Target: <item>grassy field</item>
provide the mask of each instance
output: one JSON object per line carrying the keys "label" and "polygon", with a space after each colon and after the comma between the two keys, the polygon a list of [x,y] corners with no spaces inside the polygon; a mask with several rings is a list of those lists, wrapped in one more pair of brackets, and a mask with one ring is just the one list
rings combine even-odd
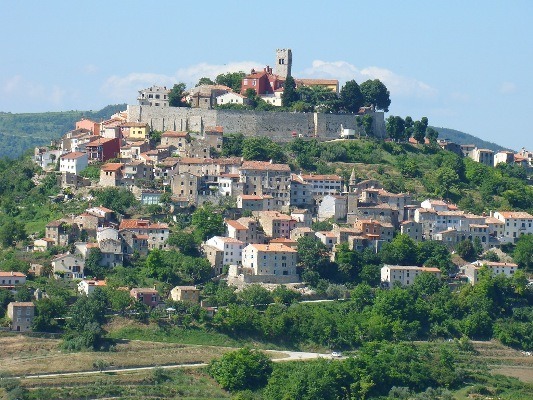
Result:
{"label": "grassy field", "polygon": [[21,336],[5,336],[0,338],[0,370],[15,376],[22,376],[38,374],[83,371],[94,371],[93,363],[99,360],[106,362],[111,369],[178,364],[186,364],[208,362],[230,350],[230,348],[214,347],[187,346],[174,343],[127,341],[117,343],[114,350],[109,352],[81,352],[73,353],[61,351],[59,347],[59,340],[32,338]]}
{"label": "grassy field", "polygon": [[247,345],[257,348],[283,350],[288,350],[275,344],[258,342],[246,339],[233,338],[226,334],[214,331],[208,331],[200,329],[177,327],[162,327],[155,324],[143,324],[132,320],[116,317],[113,321],[105,326],[105,329],[108,333],[107,337],[114,339],[143,340],[170,343],[178,343],[192,345],[235,347],[240,347]]}
{"label": "grassy field", "polygon": [[187,399],[191,400],[210,399],[224,399],[231,398],[230,394],[226,392],[202,370],[162,370],[156,371],[144,371],[119,374],[103,374],[96,376],[30,379],[22,379],[21,384],[28,392],[28,397],[34,399],[70,399],[109,398],[145,399],[149,398],[168,399]]}
{"label": "grassy field", "polygon": [[[208,362],[232,349],[205,345],[217,341],[200,335],[194,339],[192,335],[172,335],[173,341],[166,340],[169,336],[162,335],[150,337],[152,327],[136,323],[132,324],[116,323],[114,336],[128,331],[132,337],[135,333],[146,340],[117,340],[114,351],[67,353],[61,351],[58,339],[45,339],[9,334],[0,334],[0,372],[13,376],[26,376],[38,374],[83,371],[96,371],[92,364],[101,359],[112,369]],[[28,398],[35,399],[53,398],[58,399],[114,398],[142,399],[149,398],[188,399],[220,399],[231,398],[230,394],[222,390],[205,372],[205,368],[163,369],[157,368],[151,370],[97,373],[93,375],[86,375],[22,378],[17,382]],[[533,400],[533,358],[495,342],[474,342],[472,352],[461,352],[460,367],[470,371],[466,386],[452,393],[457,400],[478,399]],[[176,343],[181,338],[192,341],[204,342],[202,346],[190,344]],[[283,357],[282,352],[271,357]],[[0,388],[0,399],[5,398]],[[421,341],[419,345],[428,345]]]}

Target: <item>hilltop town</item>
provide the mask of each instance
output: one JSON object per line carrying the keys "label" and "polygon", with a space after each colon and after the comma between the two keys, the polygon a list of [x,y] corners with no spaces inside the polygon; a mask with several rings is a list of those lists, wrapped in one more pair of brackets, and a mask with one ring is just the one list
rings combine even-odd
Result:
{"label": "hilltop town", "polygon": [[[110,319],[137,326],[138,332],[159,323],[161,336],[182,327],[299,348],[352,349],[370,340],[495,339],[521,350],[531,350],[531,328],[516,309],[530,310],[533,287],[533,190],[531,184],[533,151],[495,151],[449,142],[428,126],[427,117],[418,121],[397,116],[383,117],[390,104],[386,87],[384,97],[354,99],[348,96],[350,82],[340,89],[338,80],[291,77],[292,51],[277,50],[275,69],[252,70],[232,87],[206,79],[193,88],[154,86],[140,90],[137,103],[101,122],[84,118],[49,146],[36,147],[28,165],[22,160],[1,165],[5,178],[1,187],[13,197],[2,201],[2,239],[4,260],[0,265],[0,306],[5,331],[62,333],[65,350],[104,349],[108,340],[128,338],[127,329],[114,331]],[[328,315],[307,316],[302,301],[316,301]],[[281,315],[288,321],[283,329],[268,324]],[[34,203],[45,202],[48,213],[39,214]],[[305,95],[322,94],[318,101],[303,101]],[[463,377],[453,375],[450,381],[457,386]],[[442,384],[435,376],[429,384]]]}

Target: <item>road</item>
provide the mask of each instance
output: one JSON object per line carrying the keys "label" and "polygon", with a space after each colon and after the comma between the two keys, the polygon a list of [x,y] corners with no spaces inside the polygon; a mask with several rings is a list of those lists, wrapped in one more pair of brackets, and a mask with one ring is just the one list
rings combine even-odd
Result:
{"label": "road", "polygon": [[[204,367],[208,365],[207,363],[190,363],[188,364],[177,364],[158,366],[135,367],[115,369],[106,369],[102,371],[84,371],[59,373],[37,374],[15,377],[18,378],[30,379],[41,378],[66,377],[80,375],[91,375],[105,373],[120,373],[150,370],[157,368],[167,369],[188,368],[195,368]],[[302,361],[320,358],[332,359],[332,356],[329,354],[306,352],[283,351],[275,350],[260,350],[266,353],[285,354],[285,357],[278,358],[271,360],[275,362]]]}

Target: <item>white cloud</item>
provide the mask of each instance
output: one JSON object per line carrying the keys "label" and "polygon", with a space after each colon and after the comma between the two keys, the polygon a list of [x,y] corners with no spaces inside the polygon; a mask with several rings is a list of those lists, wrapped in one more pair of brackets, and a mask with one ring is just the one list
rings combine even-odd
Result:
{"label": "white cloud", "polygon": [[511,82],[503,82],[500,87],[500,93],[503,94],[511,94],[516,92],[517,88],[515,83]]}
{"label": "white cloud", "polygon": [[297,76],[308,77],[318,77],[339,79],[343,83],[354,78],[358,83],[371,79],[378,79],[382,81],[394,96],[399,96],[425,98],[433,97],[437,94],[437,90],[425,83],[416,79],[399,75],[388,69],[373,66],[365,67],[361,69],[345,61],[328,62],[320,60],[315,60],[310,68],[305,69]]}
{"label": "white cloud", "polygon": [[169,87],[178,82],[185,82],[188,88],[194,86],[201,77],[208,77],[213,79],[218,75],[222,73],[243,71],[248,72],[253,68],[260,68],[262,64],[257,62],[246,61],[242,62],[233,62],[226,64],[212,64],[202,63],[179,69],[173,74],[169,75],[153,73],[131,73],[125,76],[110,76],[104,83],[101,88],[102,93],[113,99],[132,103],[136,95],[137,91],[146,87],[153,85],[165,86]]}
{"label": "white cloud", "polygon": [[86,74],[91,75],[97,73],[100,69],[99,67],[93,64],[87,64],[82,67],[82,71]]}

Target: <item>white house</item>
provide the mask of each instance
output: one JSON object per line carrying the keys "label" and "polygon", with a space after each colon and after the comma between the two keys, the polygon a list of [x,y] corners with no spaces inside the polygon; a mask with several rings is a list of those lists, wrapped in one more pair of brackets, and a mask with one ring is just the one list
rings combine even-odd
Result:
{"label": "white house", "polygon": [[5,272],[0,270],[0,288],[12,289],[16,286],[25,284],[26,280],[26,275],[20,272],[10,271]]}
{"label": "white house", "polygon": [[232,92],[227,92],[227,93],[220,95],[216,97],[216,101],[217,105],[234,104],[238,104],[243,105],[247,103],[247,98],[244,96],[238,93]]}
{"label": "white house", "polygon": [[106,286],[106,282],[101,280],[83,280],[78,283],[78,291],[80,294],[84,294],[88,296],[95,291],[94,290],[98,287],[104,287]]}
{"label": "white house", "polygon": [[82,171],[88,166],[88,156],[86,153],[78,152],[71,152],[60,156],[60,172],[67,172],[72,173],[78,175]]}
{"label": "white house", "polygon": [[339,195],[326,195],[322,200],[318,208],[318,219],[322,221],[331,218],[337,221],[341,220],[346,219],[347,215],[347,197]]}
{"label": "white house", "polygon": [[533,234],[533,216],[526,212],[514,212],[500,211],[494,213],[494,217],[501,221],[505,224],[504,229],[504,237],[511,238],[515,242],[522,234]]}
{"label": "white house", "polygon": [[[228,237],[214,236],[206,241],[204,244],[204,252],[206,255],[212,266],[218,274],[222,273],[223,266],[228,265],[240,265],[242,261],[242,251],[244,247],[244,243],[240,240]],[[208,250],[210,249],[217,249],[213,252]]]}
{"label": "white house", "polygon": [[65,279],[82,279],[84,272],[84,261],[79,257],[75,255],[66,253],[68,254],[64,254],[58,255],[53,259],[51,263],[54,276],[58,278],[62,276]]}
{"label": "white house", "polygon": [[470,264],[465,265],[462,269],[462,271],[467,278],[469,282],[473,285],[477,283],[479,279],[479,271],[484,267],[488,268],[494,275],[503,274],[509,277],[513,275],[518,269],[518,265],[513,263],[497,262],[493,262],[482,260],[478,260]]}
{"label": "white house", "polygon": [[270,275],[277,276],[281,276],[298,280],[296,268],[297,256],[297,250],[283,244],[250,244],[243,249],[242,256],[242,261],[243,267],[249,269],[255,275],[261,275],[266,276]]}
{"label": "white house", "polygon": [[384,265],[381,269],[381,282],[388,285],[391,288],[394,282],[400,282],[404,286],[408,286],[413,284],[417,276],[425,272],[434,274],[437,278],[441,279],[441,272],[438,268],[430,267],[407,266],[389,265]]}

